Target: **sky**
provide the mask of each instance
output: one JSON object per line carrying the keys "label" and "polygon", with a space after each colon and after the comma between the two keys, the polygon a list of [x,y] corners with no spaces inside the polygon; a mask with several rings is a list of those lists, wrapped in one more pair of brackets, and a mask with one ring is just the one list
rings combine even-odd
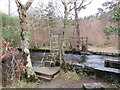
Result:
{"label": "sky", "polygon": [[[89,5],[88,5],[86,9],[82,10],[79,15],[79,17],[83,17],[87,16],[94,15],[99,11],[96,9],[102,7],[102,3],[106,2],[107,1],[111,1],[109,0],[93,0],[93,2]],[[0,12],[8,13],[8,0],[0,0]],[[15,3],[14,0],[11,0],[11,14],[13,15],[17,15],[17,8]],[[43,4],[44,2],[46,6],[48,2],[49,1],[55,1],[57,0],[34,0],[33,5],[32,3],[32,7],[35,7],[38,2],[39,1],[43,2]],[[21,1],[24,5],[28,0],[21,0]],[[62,6],[63,5],[60,5],[61,9],[63,9]],[[91,0],[87,0],[89,1]]]}

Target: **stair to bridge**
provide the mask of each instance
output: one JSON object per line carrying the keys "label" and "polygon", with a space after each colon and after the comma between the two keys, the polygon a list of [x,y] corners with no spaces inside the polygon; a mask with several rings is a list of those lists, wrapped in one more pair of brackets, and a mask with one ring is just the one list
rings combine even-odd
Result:
{"label": "stair to bridge", "polygon": [[47,67],[51,66],[55,66],[57,61],[58,63],[59,61],[59,55],[58,57],[59,53],[59,35],[58,34],[54,35],[55,34],[50,34],[50,52],[49,59],[48,60],[44,62],[44,66],[49,66]]}

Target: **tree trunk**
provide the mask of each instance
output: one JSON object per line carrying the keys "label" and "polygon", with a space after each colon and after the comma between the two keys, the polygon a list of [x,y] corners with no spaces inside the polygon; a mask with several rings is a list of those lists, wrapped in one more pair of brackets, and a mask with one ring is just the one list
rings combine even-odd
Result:
{"label": "tree trunk", "polygon": [[28,8],[28,4],[30,6],[31,3],[32,5],[31,1],[30,4],[28,0],[28,2],[25,6],[21,4],[18,0],[15,0],[16,4],[17,4],[19,16],[20,21],[21,35],[20,33],[21,38],[22,46],[21,44],[22,48],[21,46],[23,54],[24,65],[27,67],[29,67],[29,69],[26,69],[25,72],[27,74],[25,78],[27,78],[27,81],[29,77],[30,79],[30,77],[35,75],[34,71],[32,69],[32,65],[30,57],[29,44],[29,38],[28,25],[26,19],[26,12]]}
{"label": "tree trunk", "polygon": [[62,41],[61,54],[61,60],[62,58],[61,64],[61,68],[64,70],[66,70],[66,66],[64,58],[65,50],[64,51],[65,47],[65,41],[67,36],[66,35],[66,29],[68,16],[68,11],[67,13],[68,9],[67,11],[67,5],[64,5],[64,10],[65,8],[64,13],[64,24],[62,32]]}
{"label": "tree trunk", "polygon": [[77,6],[76,2],[74,2],[74,6],[75,18],[76,25],[75,28],[78,39],[77,42],[77,47],[79,47],[80,40],[79,36],[80,38],[80,33],[79,24],[78,11],[77,13],[78,8],[77,10]]}
{"label": "tree trunk", "polygon": [[11,7],[10,3],[11,5],[10,0],[8,0],[8,14],[11,15],[11,10],[10,12],[11,8],[10,5]]}

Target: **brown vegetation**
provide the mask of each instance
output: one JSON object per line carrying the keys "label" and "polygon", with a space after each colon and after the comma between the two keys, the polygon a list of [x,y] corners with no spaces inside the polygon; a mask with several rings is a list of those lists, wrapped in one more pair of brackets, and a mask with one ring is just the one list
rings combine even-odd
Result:
{"label": "brown vegetation", "polygon": [[[103,32],[105,28],[111,26],[115,26],[115,23],[111,23],[110,20],[111,15],[110,13],[108,14],[103,15],[100,17],[94,17],[96,16],[89,17],[82,19],[79,20],[80,32],[80,36],[83,37],[88,37],[88,44],[94,46],[98,46],[102,47],[105,46],[114,47],[118,47],[118,36],[116,35],[112,35],[108,37],[110,38],[108,41],[107,37],[104,32]],[[44,45],[48,46],[49,44],[49,29],[50,31],[49,27],[48,27],[44,25],[45,23],[45,19],[43,18],[41,19],[37,19],[37,22],[35,19],[33,20],[30,19],[30,26],[32,26],[31,31],[30,29],[31,37],[31,45],[29,46],[34,47],[34,46],[40,48],[40,46],[46,46]],[[77,35],[75,29],[75,21],[71,20],[69,20],[69,26],[68,24],[66,31],[67,29],[67,34],[66,34],[68,38],[74,36],[76,36]],[[57,31],[58,32],[62,29],[63,23],[62,25],[62,21],[57,21],[57,22],[54,28],[51,28]],[[42,20],[41,25],[37,24]]]}

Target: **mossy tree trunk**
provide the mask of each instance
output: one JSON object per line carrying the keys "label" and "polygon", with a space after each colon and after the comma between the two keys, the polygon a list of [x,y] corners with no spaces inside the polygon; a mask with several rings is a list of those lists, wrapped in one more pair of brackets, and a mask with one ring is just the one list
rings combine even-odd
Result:
{"label": "mossy tree trunk", "polygon": [[65,49],[66,42],[65,41],[67,37],[66,35],[67,31],[66,30],[68,22],[68,8],[66,3],[64,2],[61,3],[64,5],[64,19],[63,23],[64,23],[62,31],[62,35],[61,39],[62,37],[61,41],[62,39],[61,44],[62,44],[61,51],[61,68],[65,70],[66,68],[66,64],[64,59]]}
{"label": "mossy tree trunk", "polygon": [[32,4],[33,0],[27,0],[29,1],[25,4],[27,5],[23,5],[20,1],[21,0],[15,0],[16,4],[18,8],[18,11],[20,23],[20,27],[21,29],[20,33],[22,45],[21,44],[22,48],[23,55],[24,65],[27,67],[29,67],[29,69],[27,69],[24,71],[25,75],[25,78],[27,78],[27,80],[31,78],[30,77],[34,76],[35,74],[33,70],[32,69],[32,65],[30,56],[29,45],[29,36],[28,27],[29,27],[26,20],[26,12]]}
{"label": "mossy tree trunk", "polygon": [[74,7],[75,17],[76,27],[75,25],[76,33],[78,38],[77,43],[77,47],[79,47],[80,40],[79,36],[80,38],[80,32],[79,23],[79,19],[77,9],[77,4],[78,3],[74,2]]}

